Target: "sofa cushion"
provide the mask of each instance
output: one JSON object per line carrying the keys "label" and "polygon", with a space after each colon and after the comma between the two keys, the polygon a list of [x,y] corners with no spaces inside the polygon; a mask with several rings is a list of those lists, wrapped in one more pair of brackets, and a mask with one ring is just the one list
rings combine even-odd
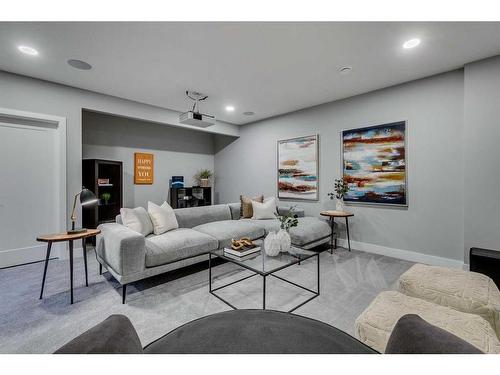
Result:
{"label": "sofa cushion", "polygon": [[267,199],[262,203],[254,200],[251,202],[252,206],[253,214],[252,219],[272,219],[276,217],[277,211],[276,201],[274,197],[270,197],[272,198]]}
{"label": "sofa cushion", "polygon": [[488,320],[500,338],[500,293],[496,285],[488,276],[478,273],[441,267],[416,264],[401,276],[399,280],[399,290],[403,293],[410,296],[420,298],[464,312],[478,315]]}
{"label": "sofa cushion", "polygon": [[491,325],[480,316],[466,313],[432,303],[419,298],[410,297],[396,291],[387,291],[379,294],[356,320],[355,325],[355,332],[358,339],[362,342],[380,352],[384,352],[391,333],[398,320],[405,314],[417,314],[431,324],[449,332],[468,342],[485,353],[500,353],[500,343]]}
{"label": "sofa cushion", "polygon": [[226,204],[216,205],[195,207],[176,209],[174,210],[178,222],[179,228],[190,228],[207,223],[226,220],[231,220],[231,214],[229,206]]}
{"label": "sofa cushion", "polygon": [[129,319],[123,315],[110,315],[107,319],[88,330],[72,340],[57,350],[54,354],[142,354],[143,350],[140,340],[136,331]]}
{"label": "sofa cushion", "polygon": [[263,229],[265,230],[266,234],[271,232],[275,232],[279,231],[280,227],[280,223],[279,222],[276,218],[272,219],[264,219],[260,220],[250,219],[243,219],[243,218],[239,221],[247,222],[253,225]]}
{"label": "sofa cushion", "polygon": [[240,196],[240,214],[239,218],[251,218],[253,215],[253,210],[252,201],[255,201],[260,203],[264,202],[264,197],[263,195],[257,196],[252,198],[241,195]]}
{"label": "sofa cushion", "polygon": [[239,203],[229,203],[228,205],[230,209],[231,214],[231,218],[234,220],[236,220],[240,219],[241,204]]}
{"label": "sofa cushion", "polygon": [[153,232],[153,225],[149,215],[145,208],[141,207],[135,208],[121,208],[120,213],[121,219],[124,225],[130,229],[145,236],[146,236]]}
{"label": "sofa cushion", "polygon": [[246,221],[240,220],[227,220],[223,221],[219,221],[205,224],[194,227],[193,229],[211,236],[215,238],[219,241],[219,249],[230,245],[232,239],[238,239],[244,237],[248,237],[253,240],[263,237],[265,234],[265,230]]}
{"label": "sofa cushion", "polygon": [[389,338],[385,352],[387,354],[481,354],[482,352],[471,344],[447,331],[428,323],[419,316],[415,314],[407,314],[400,318],[396,324]]}
{"label": "sofa cushion", "polygon": [[325,221],[319,219],[315,217],[303,217],[298,219],[298,226],[290,228],[289,232],[292,240],[292,244],[299,246],[303,246],[309,243],[318,241],[323,238],[328,238],[331,233],[331,229],[329,224]]}
{"label": "sofa cushion", "polygon": [[150,216],[153,226],[153,232],[156,236],[164,233],[170,230],[178,228],[177,220],[174,212],[172,208],[166,201],[160,206],[159,206],[152,202],[148,201],[148,213]]}
{"label": "sofa cushion", "polygon": [[147,237],[145,242],[146,252],[146,267],[153,267],[158,266],[193,256],[199,255],[217,249],[218,241],[214,238],[206,234],[187,228],[178,228],[160,235],[154,235]]}

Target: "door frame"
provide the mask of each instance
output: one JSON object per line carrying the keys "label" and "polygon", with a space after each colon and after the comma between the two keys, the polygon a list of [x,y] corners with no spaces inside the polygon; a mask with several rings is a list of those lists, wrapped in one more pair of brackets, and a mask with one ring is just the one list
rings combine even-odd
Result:
{"label": "door frame", "polygon": [[[25,111],[0,107],[0,122],[12,122],[12,125],[22,127],[49,126],[53,127],[56,135],[56,141],[58,146],[56,150],[57,172],[56,174],[57,178],[56,185],[58,189],[56,202],[58,202],[57,212],[58,212],[56,224],[59,232],[66,228],[67,215],[66,156],[66,142],[67,126],[65,117]],[[22,264],[28,262],[37,255],[31,254],[27,247],[24,255],[19,256],[20,260],[17,264]],[[0,267],[14,265],[14,264],[5,264],[0,260]],[[38,245],[33,249],[39,253]],[[40,252],[42,259],[45,253]],[[14,251],[23,249],[11,249]]]}

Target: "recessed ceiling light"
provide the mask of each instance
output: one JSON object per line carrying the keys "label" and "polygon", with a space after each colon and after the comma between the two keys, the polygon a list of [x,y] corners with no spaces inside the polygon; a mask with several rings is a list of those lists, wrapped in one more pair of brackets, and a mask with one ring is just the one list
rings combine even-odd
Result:
{"label": "recessed ceiling light", "polygon": [[235,109],[235,107],[230,105],[229,105],[225,107],[225,110],[229,112],[233,112]]}
{"label": "recessed ceiling light", "polygon": [[25,54],[31,55],[34,56],[38,55],[38,51],[37,50],[33,48],[28,46],[20,45],[19,47],[18,45],[18,50]]}
{"label": "recessed ceiling light", "polygon": [[66,62],[75,69],[84,70],[89,70],[93,67],[91,65],[84,61],[75,59],[71,59]]}
{"label": "recessed ceiling light", "polygon": [[244,114],[242,115],[251,116],[252,116],[256,113],[252,111],[247,111],[242,113]]}
{"label": "recessed ceiling light", "polygon": [[352,71],[352,67],[348,66],[344,66],[344,67],[339,68],[339,73],[343,75],[348,74]]}
{"label": "recessed ceiling light", "polygon": [[403,44],[403,48],[408,49],[409,49],[413,48],[417,46],[421,43],[420,39],[416,38],[414,38],[409,40],[408,40]]}

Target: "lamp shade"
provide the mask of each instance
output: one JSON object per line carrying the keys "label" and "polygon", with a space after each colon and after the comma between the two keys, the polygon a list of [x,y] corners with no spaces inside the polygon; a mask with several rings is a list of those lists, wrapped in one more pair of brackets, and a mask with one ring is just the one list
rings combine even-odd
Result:
{"label": "lamp shade", "polygon": [[91,191],[85,188],[83,188],[80,194],[80,201],[82,206],[90,205],[93,204],[97,203],[97,199],[94,193]]}

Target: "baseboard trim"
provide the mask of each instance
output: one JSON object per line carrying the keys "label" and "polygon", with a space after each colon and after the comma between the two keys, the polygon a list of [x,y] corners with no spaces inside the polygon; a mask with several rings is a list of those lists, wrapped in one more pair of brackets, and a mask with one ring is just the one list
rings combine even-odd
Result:
{"label": "baseboard trim", "polygon": [[[362,251],[409,261],[421,263],[438,266],[460,269],[465,269],[465,265],[462,261],[446,258],[430,255],[412,251],[393,248],[367,243],[355,241],[351,241],[351,248]],[[338,239],[338,244],[343,247],[347,248],[347,239]]]}
{"label": "baseboard trim", "polygon": [[[40,243],[42,244],[29,247],[5,250],[0,251],[0,269],[33,263],[45,260],[47,245],[44,243]],[[51,253],[51,259],[57,258],[62,259],[69,259],[69,252],[66,247],[68,243],[64,242],[59,243],[53,243]],[[74,258],[78,258],[83,256],[82,247],[74,248]]]}

